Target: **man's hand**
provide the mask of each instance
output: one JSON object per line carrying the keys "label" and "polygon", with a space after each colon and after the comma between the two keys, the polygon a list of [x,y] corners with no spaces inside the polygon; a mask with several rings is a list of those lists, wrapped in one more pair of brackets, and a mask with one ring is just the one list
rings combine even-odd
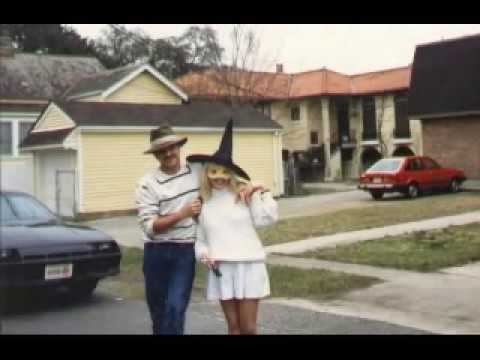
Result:
{"label": "man's hand", "polygon": [[205,253],[203,256],[202,254],[201,260],[200,258],[201,263],[205,264],[209,269],[212,269],[214,267],[215,263],[216,262],[207,255]]}
{"label": "man's hand", "polygon": [[185,205],[179,211],[180,215],[183,219],[191,217],[194,217],[199,215],[201,211],[202,203],[199,198]]}
{"label": "man's hand", "polygon": [[259,190],[263,191],[266,189],[261,185],[253,185],[250,183],[246,184],[242,184],[239,192],[238,192],[236,200],[239,201],[239,200],[243,202],[247,205],[249,205],[251,200],[251,197],[254,192]]}

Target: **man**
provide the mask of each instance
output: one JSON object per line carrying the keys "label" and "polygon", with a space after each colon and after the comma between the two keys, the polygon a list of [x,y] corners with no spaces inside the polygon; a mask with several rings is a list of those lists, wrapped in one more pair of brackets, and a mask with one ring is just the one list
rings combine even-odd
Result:
{"label": "man", "polygon": [[[151,146],[144,154],[153,154],[160,163],[160,167],[146,174],[138,183],[135,196],[140,226],[143,230],[144,250],[144,261],[143,268],[145,280],[146,298],[153,325],[153,334],[184,334],[185,315],[191,294],[195,272],[194,244],[196,236],[196,218],[200,213],[202,205],[198,195],[201,164],[183,164],[180,160],[180,148],[187,142],[187,138],[176,135],[169,126],[165,125],[151,131],[150,138]],[[249,199],[255,188],[248,184],[241,194],[242,201]]]}

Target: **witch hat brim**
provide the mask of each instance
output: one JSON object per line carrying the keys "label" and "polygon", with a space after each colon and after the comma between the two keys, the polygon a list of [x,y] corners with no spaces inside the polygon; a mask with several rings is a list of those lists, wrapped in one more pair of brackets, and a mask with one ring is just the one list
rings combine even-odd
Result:
{"label": "witch hat brim", "polygon": [[188,162],[197,162],[204,163],[209,162],[221,165],[226,167],[230,169],[239,176],[245,179],[250,180],[250,178],[246,172],[243,169],[233,162],[232,157],[232,149],[233,121],[234,120],[230,119],[226,126],[220,145],[219,149],[212,155],[196,154],[190,155],[186,158]]}

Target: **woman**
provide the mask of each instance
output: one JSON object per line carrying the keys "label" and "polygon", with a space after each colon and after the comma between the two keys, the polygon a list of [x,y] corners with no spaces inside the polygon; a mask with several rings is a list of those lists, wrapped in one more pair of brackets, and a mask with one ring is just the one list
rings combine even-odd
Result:
{"label": "woman", "polygon": [[278,218],[277,205],[271,194],[262,186],[254,186],[254,191],[249,205],[236,201],[238,192],[249,176],[231,160],[232,136],[232,120],[227,125],[219,150],[212,156],[202,155],[191,155],[186,159],[190,162],[200,162],[205,163],[201,180],[200,191],[203,202],[202,210],[198,220],[197,240],[195,246],[196,257],[210,269],[207,275],[206,300],[219,300],[228,325],[228,334],[257,334],[258,301],[270,294],[270,285],[265,261],[266,255],[260,240],[256,232],[255,227],[272,225]]}

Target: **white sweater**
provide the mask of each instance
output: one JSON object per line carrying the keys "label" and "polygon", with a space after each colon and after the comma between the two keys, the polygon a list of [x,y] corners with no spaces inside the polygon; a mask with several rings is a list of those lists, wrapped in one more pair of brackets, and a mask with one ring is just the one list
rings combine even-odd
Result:
{"label": "white sweater", "polygon": [[195,244],[195,252],[198,260],[205,254],[215,260],[228,261],[261,261],[265,259],[265,251],[254,227],[269,226],[278,220],[278,205],[269,192],[264,193],[256,192],[252,195],[250,207],[241,202],[235,202],[235,194],[227,190],[218,190],[212,189],[212,197],[203,204],[197,229],[197,240]]}

